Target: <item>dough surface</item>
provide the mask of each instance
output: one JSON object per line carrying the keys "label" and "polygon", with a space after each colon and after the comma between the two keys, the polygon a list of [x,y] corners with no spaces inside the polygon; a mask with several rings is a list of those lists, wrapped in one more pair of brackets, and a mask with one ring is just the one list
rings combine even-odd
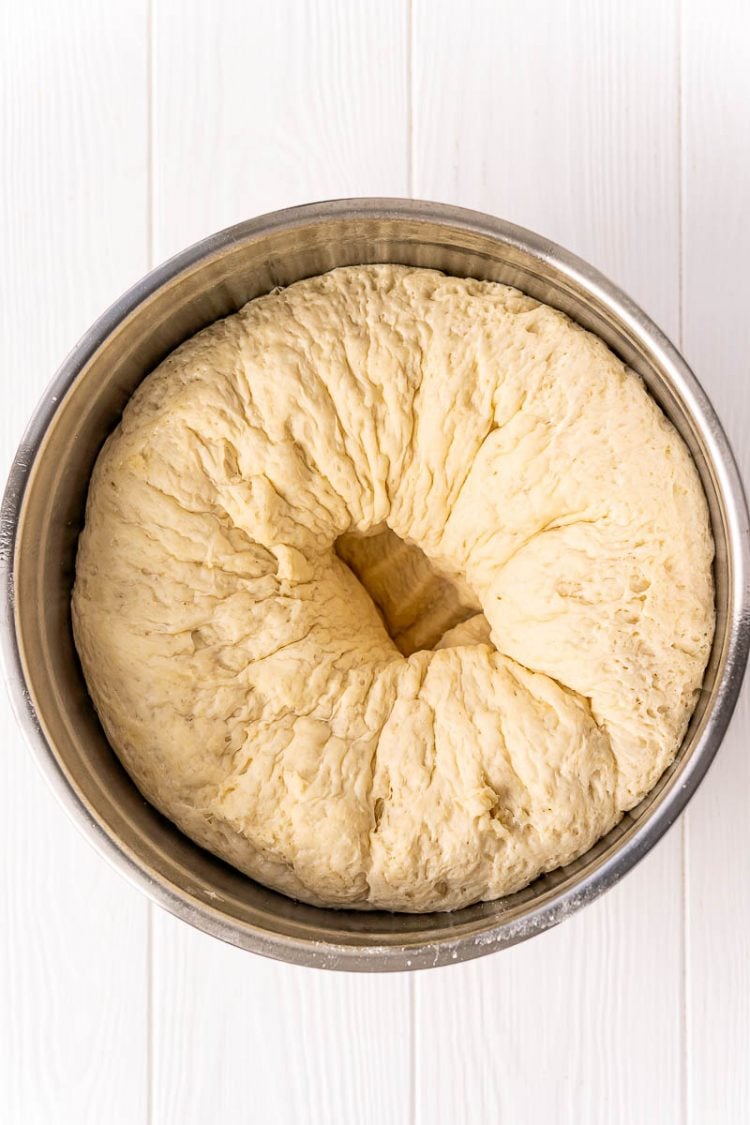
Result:
{"label": "dough surface", "polygon": [[404,266],[344,267],[258,299],[184,343],[140,385],[100,455],[92,477],[73,597],[73,629],[89,688],[109,741],[147,799],[197,842],[267,886],[316,905],[413,911],[444,910],[505,895],[584,852],[649,791],[675,756],[697,698],[713,634],[712,541],[705,498],[685,445],[640,382],[600,341],[561,314],[507,287]]}

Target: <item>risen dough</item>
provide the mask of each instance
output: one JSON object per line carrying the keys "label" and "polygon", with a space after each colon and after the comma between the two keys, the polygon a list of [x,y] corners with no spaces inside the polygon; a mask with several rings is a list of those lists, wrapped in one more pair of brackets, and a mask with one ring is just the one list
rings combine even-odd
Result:
{"label": "risen dough", "polygon": [[[147,798],[199,843],[263,883],[310,903],[416,911],[451,908],[509,893],[584,852],[651,788],[676,753],[699,690],[713,632],[712,544],[704,495],[685,446],[638,380],[602,343],[557,312],[505,286],[387,265],[339,269],[263,297],[184,343],[140,386],[96,463],[79,551],[73,609],[76,640],[91,693],[109,740]],[[382,616],[352,571],[357,571],[382,608]]]}

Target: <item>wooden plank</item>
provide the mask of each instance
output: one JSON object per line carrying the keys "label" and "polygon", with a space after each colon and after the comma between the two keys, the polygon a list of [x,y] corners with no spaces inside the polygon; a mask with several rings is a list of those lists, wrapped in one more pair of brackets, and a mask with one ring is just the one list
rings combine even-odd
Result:
{"label": "wooden plank", "polygon": [[[746,264],[750,257],[747,203],[750,193],[750,8],[740,0],[727,0],[712,6],[705,0],[684,0],[682,46],[683,160],[683,336],[685,353],[723,420],[746,483],[750,478],[750,398],[746,357],[750,352],[750,325],[748,321]],[[750,838],[746,796],[750,790],[750,702],[746,685],[737,713],[717,760],[687,813],[688,901],[687,932],[688,962],[688,1064],[691,1122],[746,1122],[750,1111],[750,886],[747,872]]]}
{"label": "wooden plank", "polygon": [[638,0],[627,5],[603,4],[596,0],[532,0],[520,5],[507,0],[472,0],[459,11],[453,0],[414,0],[414,195],[482,209],[544,234],[590,261],[629,291],[667,331],[677,333],[678,185],[676,19],[670,5]]}
{"label": "wooden plank", "polygon": [[[197,0],[178,4],[158,1],[154,27],[154,226],[156,257],[161,258],[204,234],[244,218],[293,203],[354,194],[405,194],[407,190],[407,5],[396,0],[376,4],[328,0],[314,4],[225,2],[209,6]],[[408,1122],[411,1091],[411,986],[407,977],[375,978],[323,974],[273,963],[223,946],[158,913],[155,917],[154,997],[154,1118],[164,1125],[201,1125],[210,1118],[340,1125]]]}
{"label": "wooden plank", "polygon": [[[416,195],[474,206],[538,230],[583,255],[623,285],[673,335],[678,329],[679,272],[677,27],[674,7],[641,0],[625,5],[570,1],[562,4],[477,2],[458,8],[447,0],[414,0],[414,189]],[[675,1123],[684,1121],[682,850],[679,831],[671,836],[609,896],[558,930],[481,962],[416,978],[416,1121],[436,1125],[467,1121],[644,1122]]]}
{"label": "wooden plank", "polygon": [[408,1123],[412,1059],[412,1032],[408,977],[328,973],[267,961],[195,933],[173,919],[160,915],[156,929],[154,1015],[156,1122],[203,1122],[212,1119],[346,1125],[350,1122],[397,1125]]}
{"label": "wooden plank", "polygon": [[[61,5],[33,0],[23,4],[4,5],[0,14],[0,247],[4,278],[0,318],[0,377],[4,401],[0,417],[0,471],[5,474],[26,420],[61,359],[92,319],[146,268],[146,21],[145,0],[114,8],[80,0]],[[31,761],[5,697],[0,704],[0,783],[4,797],[0,831],[0,1012],[0,1120],[10,1123],[86,1122],[136,1125],[147,1120],[147,903],[96,855],[60,810]]]}
{"label": "wooden plank", "polygon": [[388,0],[373,6],[365,0],[321,0],[313,4],[227,0],[210,6],[193,0],[156,0],[154,31],[154,74],[155,212],[157,256],[165,256],[212,231],[253,216],[295,204],[349,195],[407,195],[407,63],[408,13],[404,0]]}
{"label": "wooden plank", "polygon": [[683,1125],[680,1080],[681,1034],[680,947],[672,944],[681,905],[679,882],[673,875],[679,859],[678,834],[642,863],[626,884],[556,929],[491,958],[418,976],[415,982],[416,1123],[541,1122],[599,1125],[603,1122]]}

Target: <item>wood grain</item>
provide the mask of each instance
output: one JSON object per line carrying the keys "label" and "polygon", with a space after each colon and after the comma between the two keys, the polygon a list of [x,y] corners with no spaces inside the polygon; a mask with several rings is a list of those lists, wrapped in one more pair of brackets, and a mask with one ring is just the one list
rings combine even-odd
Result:
{"label": "wood grain", "polygon": [[[154,32],[155,249],[158,259],[213,229],[292,203],[356,194],[405,194],[408,186],[407,7],[401,2],[245,3],[160,3],[156,6]],[[411,1120],[411,985],[406,977],[333,976],[276,964],[222,946],[158,914],[155,919],[154,980],[154,1118],[162,1125],[202,1125],[210,1119],[325,1125],[404,1125]]]}
{"label": "wood grain", "polygon": [[[118,10],[79,0],[60,5],[33,0],[0,8],[0,250],[4,278],[0,308],[0,368],[3,397],[0,415],[0,472],[6,471],[26,420],[62,357],[91,320],[146,267],[145,219],[146,211],[146,20],[143,2]],[[96,856],[58,807],[33,765],[3,695],[0,717],[0,777],[4,810],[0,827],[0,1013],[0,1120],[11,1125],[42,1125],[50,1122],[131,1125],[145,1120],[147,1091],[146,902]]]}
{"label": "wood grain", "polygon": [[[672,334],[678,328],[679,276],[677,23],[673,7],[640,0],[625,6],[592,2],[470,3],[459,20],[453,3],[416,0],[414,19],[414,187],[416,195],[469,204],[540,231],[588,258],[631,292]],[[420,1123],[502,1121],[591,1123],[682,1122],[684,1118],[682,851],[679,834],[673,834],[607,898],[555,932],[478,963],[416,979],[416,1120]]]}
{"label": "wood grain", "polygon": [[182,923],[160,916],[155,947],[154,1062],[155,1084],[154,1120],[161,1122],[247,1121],[346,1125],[350,1122],[401,1125],[411,1121],[412,1030],[408,979],[402,975],[388,976],[333,974],[264,961],[187,929]]}
{"label": "wood grain", "polygon": [[407,95],[407,6],[400,0],[389,0],[373,5],[364,0],[318,0],[314,3],[226,0],[210,5],[193,0],[157,0],[154,27],[154,140],[156,157],[154,187],[157,256],[164,257],[200,236],[247,218],[293,204],[353,195],[407,195],[408,114]]}
{"label": "wood grain", "polygon": [[[750,10],[742,0],[724,0],[716,6],[701,0],[685,0],[682,31],[683,243],[683,338],[685,352],[725,425],[746,483],[750,480],[750,375],[750,324],[747,313],[750,234],[747,217],[750,182]],[[750,1117],[750,883],[748,876],[750,837],[747,801],[750,790],[750,705],[747,682],[737,712],[717,759],[687,813],[688,897],[687,930],[688,966],[688,1005],[687,1009],[689,1122],[698,1125],[710,1122],[745,1123]]]}
{"label": "wood grain", "polygon": [[679,232],[677,101],[677,18],[673,4],[638,0],[622,5],[589,0],[531,0],[521,5],[508,0],[469,0],[460,19],[454,0],[414,0],[414,194],[485,210],[544,234],[590,261],[627,290],[668,332],[677,333]]}
{"label": "wood grain", "polygon": [[[628,4],[581,0],[378,0],[218,0],[126,0],[111,6],[88,0],[30,0],[0,7],[0,241],[5,281],[0,309],[0,468],[7,467],[27,417],[62,355],[102,308],[150,265],[214,229],[287,204],[346,195],[415,195],[484,209],[547,234],[592,261],[630,292],[683,347],[725,422],[748,480],[750,326],[745,311],[750,238],[745,213],[750,186],[750,10],[744,0],[633,0]],[[560,928],[492,958],[408,977],[330,975],[264,961],[213,941],[154,909],[121,881],[77,836],[34,771],[7,705],[0,706],[0,779],[6,799],[0,838],[0,1121],[15,1125],[202,1125],[210,1119],[322,1125],[535,1125],[551,1121],[572,1125],[744,1125],[750,1102],[750,884],[747,878],[750,708],[747,689],[726,743],[683,823],[614,892]]]}

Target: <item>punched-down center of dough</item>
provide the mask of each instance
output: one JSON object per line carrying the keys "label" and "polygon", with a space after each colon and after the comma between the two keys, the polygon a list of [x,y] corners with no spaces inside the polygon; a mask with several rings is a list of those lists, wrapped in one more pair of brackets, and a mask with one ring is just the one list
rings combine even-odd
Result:
{"label": "punched-down center of dough", "polygon": [[368,533],[348,533],[339,537],[334,545],[336,553],[355,575],[375,605],[393,642],[404,656],[420,651],[474,644],[491,645],[490,628],[476,596],[465,581],[449,577],[433,564],[418,546],[403,540],[384,524]]}

